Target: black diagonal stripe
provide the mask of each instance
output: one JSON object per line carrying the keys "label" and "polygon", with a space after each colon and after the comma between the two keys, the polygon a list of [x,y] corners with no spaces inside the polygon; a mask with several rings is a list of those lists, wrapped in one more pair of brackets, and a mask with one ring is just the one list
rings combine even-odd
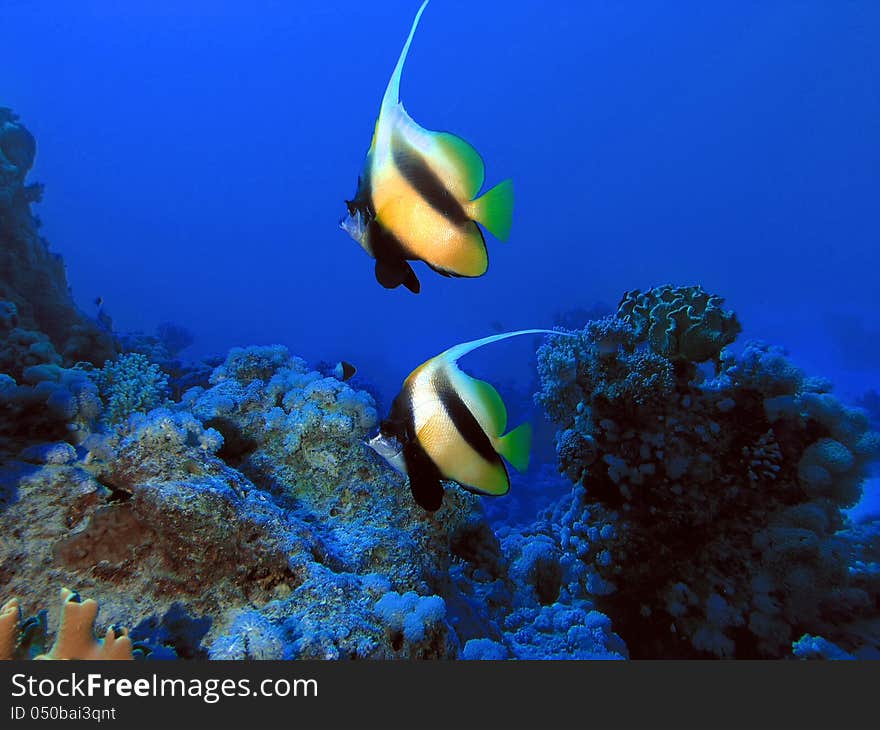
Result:
{"label": "black diagonal stripe", "polygon": [[428,204],[452,223],[461,226],[470,220],[463,207],[446,187],[443,182],[430,166],[427,160],[399,134],[395,133],[392,138],[392,158],[396,167],[405,178]]}
{"label": "black diagonal stripe", "polygon": [[376,260],[383,259],[389,259],[393,260],[402,259],[406,259],[409,253],[404,245],[396,235],[375,217],[368,225],[369,244],[370,244],[373,256]]}
{"label": "black diagonal stripe", "polygon": [[458,394],[446,380],[438,389],[441,404],[451,420],[456,429],[469,446],[487,462],[493,464],[501,462],[500,458],[492,445],[489,438],[480,425],[476,418]]}
{"label": "black diagonal stripe", "polygon": [[441,483],[443,476],[436,465],[418,441],[406,443],[403,452],[412,494],[416,502],[427,511],[436,511],[442,504],[444,489]]}

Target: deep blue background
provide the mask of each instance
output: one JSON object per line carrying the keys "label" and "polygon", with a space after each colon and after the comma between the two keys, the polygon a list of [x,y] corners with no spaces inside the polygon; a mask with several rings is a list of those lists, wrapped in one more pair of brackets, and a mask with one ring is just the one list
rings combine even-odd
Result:
{"label": "deep blue background", "polygon": [[[86,312],[100,293],[119,328],[151,330],[160,320],[178,321],[197,333],[196,355],[240,344],[282,342],[310,360],[348,358],[390,393],[414,365],[457,341],[485,335],[494,321],[509,329],[550,325],[555,311],[618,300],[623,290],[665,283],[698,283],[725,296],[752,334],[786,345],[814,373],[832,376],[845,396],[879,384],[880,318],[878,311],[880,164],[880,2],[664,1],[520,2],[433,0],[423,18],[403,76],[402,98],[412,116],[426,128],[451,130],[472,142],[486,160],[488,185],[512,175],[518,192],[513,234],[508,245],[489,239],[490,271],[479,280],[446,280],[419,266],[423,294],[384,290],[374,281],[371,260],[336,226],[356,183],[384,89],[418,5],[417,0],[363,3],[321,0],[225,2],[0,0],[0,104],[12,107],[39,139],[39,158],[33,177],[48,184],[39,212],[54,249],[65,256],[74,293]],[[504,345],[491,354],[489,367],[528,368],[532,359],[526,346]]]}

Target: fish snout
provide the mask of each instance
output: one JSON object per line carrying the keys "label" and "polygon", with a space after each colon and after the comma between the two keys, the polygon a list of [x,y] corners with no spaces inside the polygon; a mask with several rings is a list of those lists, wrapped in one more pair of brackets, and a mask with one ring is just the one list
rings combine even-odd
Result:
{"label": "fish snout", "polygon": [[339,223],[339,227],[360,245],[364,246],[367,225],[364,216],[360,211],[355,209],[354,212],[350,212],[348,216],[342,218]]}
{"label": "fish snout", "polygon": [[375,436],[364,443],[385,460],[388,464],[401,473],[406,474],[406,469],[403,457],[403,446],[396,437],[386,435],[380,431]]}

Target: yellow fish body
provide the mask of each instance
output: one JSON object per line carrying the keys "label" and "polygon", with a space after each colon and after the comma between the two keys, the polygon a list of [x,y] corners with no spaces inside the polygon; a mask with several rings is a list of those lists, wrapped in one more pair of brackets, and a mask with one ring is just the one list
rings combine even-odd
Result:
{"label": "yellow fish body", "polygon": [[481,196],[475,197],[485,182],[484,164],[478,152],[461,138],[449,133],[425,130],[409,116],[399,99],[399,87],[403,66],[420,18],[429,2],[425,0],[417,15],[386,90],[355,198],[346,202],[349,215],[339,225],[376,260],[375,271],[377,280],[388,289],[403,285],[415,293],[420,289],[419,280],[408,262],[419,260],[445,276],[479,277],[488,269],[488,255],[479,223],[501,240],[507,240],[510,231],[513,203],[513,188],[510,180],[504,181]]}
{"label": "yellow fish body", "polygon": [[509,477],[502,456],[520,472],[528,467],[532,427],[525,423],[507,433],[507,412],[503,400],[492,385],[467,375],[456,364],[460,357],[482,346],[519,335],[536,334],[570,335],[548,330],[534,329],[499,334],[455,346],[419,366],[405,380],[401,391],[395,399],[389,417],[381,425],[379,433],[368,444],[398,470],[409,477],[411,491],[417,503],[427,510],[434,511],[440,507],[444,491],[441,480],[452,480],[469,490],[479,494],[495,496],[506,494],[510,487]]}

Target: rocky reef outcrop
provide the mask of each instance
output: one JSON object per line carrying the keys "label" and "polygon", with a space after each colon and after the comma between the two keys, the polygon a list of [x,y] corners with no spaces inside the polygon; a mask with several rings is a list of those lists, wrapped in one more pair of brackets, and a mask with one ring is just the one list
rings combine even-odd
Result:
{"label": "rocky reef outcrop", "polygon": [[[819,634],[851,651],[865,644],[865,637],[848,633],[847,622],[877,613],[876,592],[852,574],[852,542],[842,530],[846,521],[842,510],[857,502],[869,462],[880,453],[880,439],[863,411],[844,406],[831,394],[829,382],[808,378],[778,350],[760,343],[748,344],[739,356],[724,351],[741,329],[733,314],[723,309],[721,300],[698,289],[666,287],[627,294],[616,314],[588,324],[575,338],[557,338],[538,352],[543,389],[537,397],[559,427],[557,449],[560,470],[576,485],[572,494],[551,512],[545,532],[576,566],[573,574],[612,618],[634,656],[776,657],[790,655],[791,642],[806,634]],[[877,634],[867,643],[877,648]]]}
{"label": "rocky reef outcrop", "polygon": [[69,289],[63,262],[59,255],[50,251],[49,244],[39,233],[39,221],[31,211],[31,205],[42,198],[43,185],[25,182],[36,156],[36,141],[11,110],[0,107],[0,332],[5,342],[0,358],[3,372],[16,377],[22,368],[30,364],[87,361],[98,364],[113,356],[115,349],[110,333],[83,315],[74,305]]}

